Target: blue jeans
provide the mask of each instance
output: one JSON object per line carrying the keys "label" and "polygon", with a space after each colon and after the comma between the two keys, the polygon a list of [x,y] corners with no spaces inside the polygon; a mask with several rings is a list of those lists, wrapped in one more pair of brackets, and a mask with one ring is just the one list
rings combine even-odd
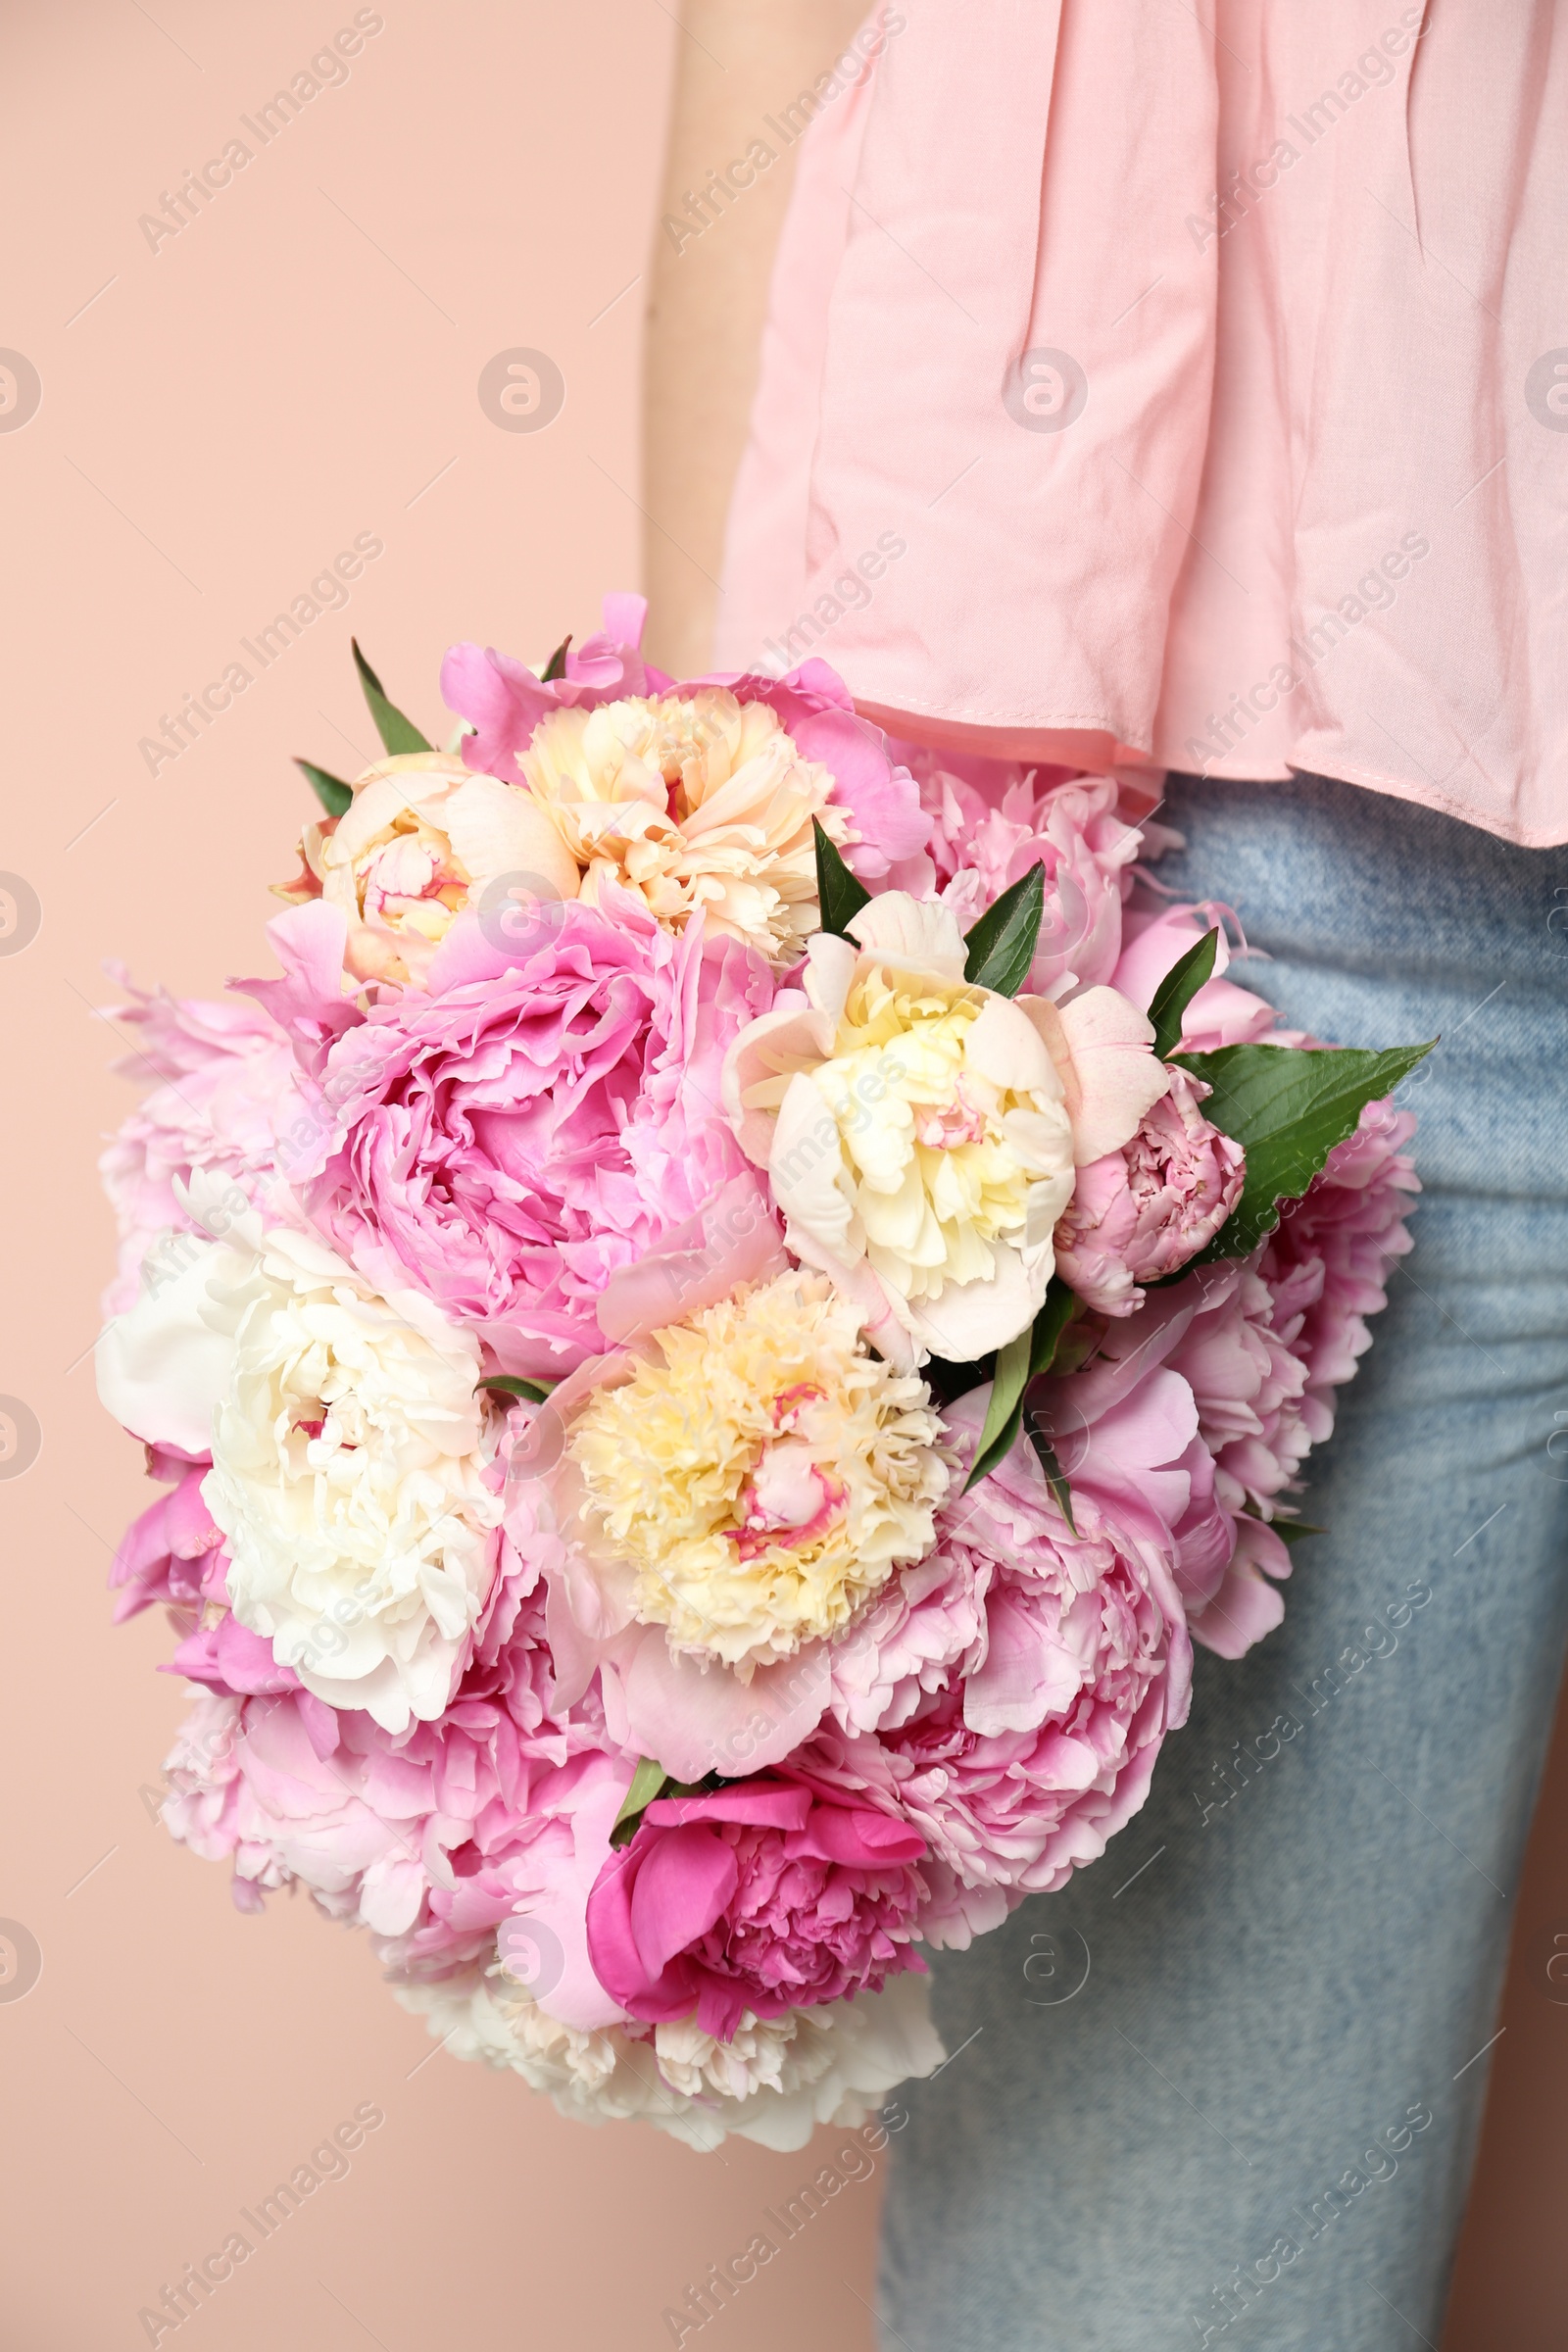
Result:
{"label": "blue jeans", "polygon": [[1284,1625],[1236,1665],[1200,1653],[1192,1719],[1165,1746],[1148,1805],[1099,1863],[966,1952],[935,1956],[936,2011],[952,2057],[935,2079],[901,2092],[884,2232],[884,2352],[1153,2352],[1180,2346],[1288,2352],[1402,2352],[1437,2339],[1476,2138],[1517,1881],[1568,1632],[1568,851],[1520,852],[1437,814],[1333,781],[1262,785],[1176,780],[1162,813],[1189,843],[1157,870],[1185,896],[1227,901],[1270,960],[1238,971],[1294,1024],[1347,1046],[1444,1038],[1400,1098],[1419,1113],[1414,1238],[1329,1443],[1310,1457],[1302,1515],[1328,1531],[1296,1548]]}

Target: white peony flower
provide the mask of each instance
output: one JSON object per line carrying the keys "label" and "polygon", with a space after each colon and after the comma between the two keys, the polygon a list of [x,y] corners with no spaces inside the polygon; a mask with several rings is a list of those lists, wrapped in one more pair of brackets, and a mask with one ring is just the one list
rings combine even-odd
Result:
{"label": "white peony flower", "polygon": [[1054,1267],[1053,1230],[1073,1197],[1076,1165],[1126,1141],[1170,1083],[1146,1017],[1109,988],[1092,989],[1062,1010],[1038,997],[1009,998],[965,980],[966,944],[948,908],[889,890],[852,918],[849,938],[820,933],[808,940],[804,998],[789,992],[735,1039],[724,1060],[723,1102],[744,1151],[766,1171],[795,1254],[826,1273],[857,1304],[870,1339],[901,1369],[934,1354],[962,1363],[1012,1341],[1038,1313]]}
{"label": "white peony flower", "polygon": [[494,1969],[437,1982],[394,1982],[394,1993],[405,2009],[426,2016],[429,2031],[458,2056],[515,2071],[569,2118],[594,2123],[639,2117],[706,2153],[731,2132],[782,2152],[804,2147],[820,2123],[849,2128],[861,2124],[901,2082],[932,2073],[946,2055],[930,2018],[927,1978],[906,1972],[877,1991],[759,2022],[748,2013],[731,2042],[717,2043],[688,2020],[655,2026],[623,2025],[588,2032],[560,2025],[504,1972]]}
{"label": "white peony flower", "polygon": [[831,1275],[859,1305],[873,1343],[906,1367],[932,1351],[961,1362],[1004,1344],[1033,1320],[1053,1272],[1052,1230],[1073,1194],[1073,1138],[1061,1082],[1048,1049],[1021,1005],[964,981],[964,942],[948,910],[887,892],[855,917],[856,939],[819,934],[808,942],[806,995],[756,1020],[728,1050],[723,1098],[744,1150],[766,1169],[795,1253]]}
{"label": "white peony flower", "polygon": [[[477,1395],[478,1347],[414,1292],[383,1297],[323,1245],[245,1214],[223,1242],[189,1237],[181,1271],[145,1293],[99,1342],[99,1388],[105,1404],[136,1435],[214,1457],[202,1495],[228,1543],[228,1597],[237,1621],[270,1642],[277,1660],[331,1706],[365,1709],[388,1732],[441,1716],[493,1579],[502,1499],[487,1481],[501,1421]],[[198,1184],[191,1185],[192,1213],[202,1219]]]}

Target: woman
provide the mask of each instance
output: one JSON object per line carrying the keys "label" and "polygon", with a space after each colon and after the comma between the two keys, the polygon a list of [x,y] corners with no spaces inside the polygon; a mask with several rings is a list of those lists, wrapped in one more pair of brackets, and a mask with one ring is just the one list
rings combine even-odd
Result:
{"label": "woman", "polygon": [[[1305,1515],[1328,1531],[1301,1551],[1284,1625],[1240,1663],[1201,1670],[1191,1721],[1114,1856],[934,1972],[951,2065],[909,2095],[889,2192],[882,2304],[887,2340],[923,2352],[1224,2342],[1365,2352],[1437,2337],[1480,2114],[1517,1876],[1568,1632],[1568,1114],[1560,1072],[1568,1040],[1568,677],[1558,649],[1557,587],[1568,489],[1568,317],[1550,308],[1553,143],[1568,69],[1549,0],[1490,17],[1367,0],[1222,5],[1211,28],[1185,8],[1059,0],[901,0],[863,25],[820,4],[769,26],[717,4],[687,19],[650,366],[650,570],[674,667],[723,667],[828,659],[892,734],[955,760],[1056,761],[1120,775],[1128,807],[1179,829],[1158,875],[1183,898],[1228,900],[1267,961],[1247,975],[1293,1025],[1350,1046],[1442,1034],[1411,1102],[1424,1199],[1371,1355],[1312,1469]],[[703,533],[739,433],[761,257],[791,161],[797,165],[718,595]]]}

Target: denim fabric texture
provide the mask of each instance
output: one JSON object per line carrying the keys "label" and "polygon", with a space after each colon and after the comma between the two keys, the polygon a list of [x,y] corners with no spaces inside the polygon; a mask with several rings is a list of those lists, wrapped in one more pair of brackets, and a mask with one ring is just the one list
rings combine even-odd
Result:
{"label": "denim fabric texture", "polygon": [[1098,1863],[963,1953],[934,1955],[936,2008],[950,2062],[895,2101],[881,2292],[884,2352],[1152,2352],[1211,2345],[1256,2352],[1397,2352],[1437,2340],[1485,2090],[1517,1878],[1553,1711],[1568,1620],[1568,850],[1521,851],[1434,812],[1330,780],[1302,777],[1282,785],[1174,779],[1160,816],[1187,838],[1155,870],[1182,898],[1224,900],[1263,956],[1236,970],[1293,1024],[1341,1045],[1443,1040],[1398,1097],[1419,1114],[1413,1240],[1329,1442],[1310,1456],[1301,1515],[1328,1532],[1296,1547],[1284,1624],[1237,1664],[1200,1653],[1191,1720],[1165,1743],[1149,1803]]}

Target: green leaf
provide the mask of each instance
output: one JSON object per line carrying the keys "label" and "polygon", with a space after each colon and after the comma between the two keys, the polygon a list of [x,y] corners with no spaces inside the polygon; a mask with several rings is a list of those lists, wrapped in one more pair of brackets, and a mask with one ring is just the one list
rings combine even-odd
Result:
{"label": "green leaf", "polygon": [[1010,997],[1015,995],[1028,975],[1033,960],[1043,912],[1045,869],[1039,862],[996,900],[965,936],[966,951],[965,977],[971,983]]}
{"label": "green leaf", "polygon": [[1026,1409],[1023,1417],[1025,1430],[1040,1461],[1050,1490],[1074,1536],[1078,1534],[1073,1514],[1070,1486],[1060,1466],[1049,1434],[1034,1409]]}
{"label": "green leaf", "polygon": [[869,901],[871,895],[846,865],[837,849],[818,821],[813,817],[817,889],[822,931],[848,937],[848,923]]}
{"label": "green leaf", "polygon": [[1046,1298],[1031,1327],[998,1352],[991,1396],[975,1459],[964,1488],[965,1494],[1006,1457],[1017,1438],[1023,1417],[1025,1395],[1030,1382],[1051,1368],[1059,1342],[1078,1301],[1058,1277],[1053,1277]]}
{"label": "green leaf", "polygon": [[948,1404],[994,1379],[996,1356],[992,1351],[981,1358],[958,1362],[932,1356],[922,1368],[922,1374],[939,1407]]}
{"label": "green leaf", "polygon": [[542,682],[553,682],[564,677],[565,657],[572,640],[569,632],[563,640],[551,657],[542,674]]}
{"label": "green leaf", "polygon": [[1160,1059],[1167,1059],[1180,1046],[1183,1016],[1194,996],[1212,975],[1219,940],[1218,927],[1211,929],[1172,966],[1161,981],[1149,1007],[1149,1017],[1154,1029],[1153,1051]]}
{"label": "green leaf", "polygon": [[477,1384],[477,1388],[501,1392],[540,1403],[546,1401],[555,1384],[542,1383],[518,1376],[496,1375],[484,1378]]}
{"label": "green leaf", "polygon": [[386,696],[379,679],[365,658],[356,639],[351,639],[353,657],[369,710],[385,751],[390,756],[428,752],[432,749],[426,738]]}
{"label": "green leaf", "polygon": [[1325,1534],[1329,1531],[1315,1525],[1293,1518],[1281,1518],[1265,1521],[1262,1513],[1251,1499],[1245,1499],[1241,1507],[1242,1513],[1257,1523],[1267,1525],[1291,1547],[1306,1537]]}
{"label": "green leaf", "polygon": [[1023,1331],[998,1352],[990,1398],[974,1462],[965,1485],[965,1494],[986,1475],[1009,1452],[1021,1423],[1024,1390],[1028,1381],[1033,1333],[1032,1327]]}
{"label": "green leaf", "polygon": [[353,792],[349,784],[302,758],[296,758],[295,762],[312,786],[324,809],[333,816],[342,816],[352,804]]}
{"label": "green leaf", "polygon": [[624,1847],[635,1835],[647,1806],[661,1796],[671,1798],[708,1795],[724,1787],[724,1781],[716,1771],[710,1771],[695,1783],[683,1783],[667,1777],[662,1766],[653,1759],[641,1758],[630,1788],[611,1832],[610,1842],[612,1848]]}
{"label": "green leaf", "polygon": [[1434,1041],[1383,1051],[1292,1049],[1261,1044],[1240,1044],[1211,1053],[1173,1055],[1172,1060],[1214,1090],[1202,1105],[1204,1116],[1242,1145],[1246,1153],[1246,1183],[1237,1206],[1195,1265],[1248,1255],[1278,1223],[1278,1202],[1301,1197],[1335,1146],[1352,1133],[1365,1104],[1391,1093],[1438,1042]]}
{"label": "green leaf", "polygon": [[636,1832],[645,1808],[658,1797],[669,1776],[657,1760],[644,1757],[640,1759],[627,1793],[611,1831],[610,1843],[613,1849],[629,1842]]}

